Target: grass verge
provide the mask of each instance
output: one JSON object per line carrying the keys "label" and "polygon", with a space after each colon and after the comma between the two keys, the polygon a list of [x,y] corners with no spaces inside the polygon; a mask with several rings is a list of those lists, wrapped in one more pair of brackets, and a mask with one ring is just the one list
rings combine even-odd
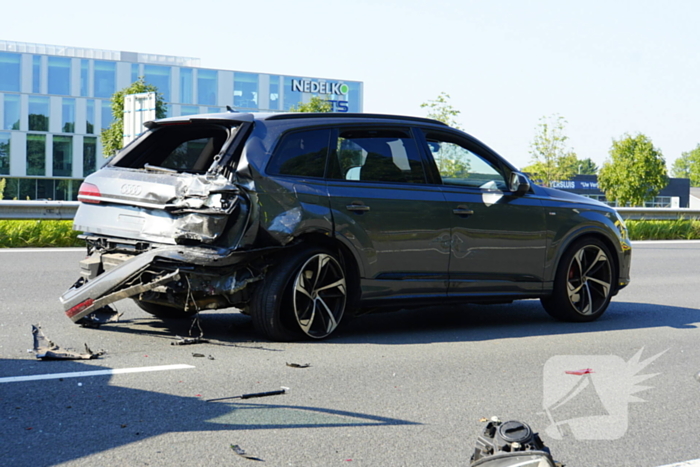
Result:
{"label": "grass verge", "polygon": [[680,220],[629,220],[625,222],[628,228],[630,239],[635,240],[674,240],[678,239],[683,240],[700,239],[700,220],[678,219]]}
{"label": "grass verge", "polygon": [[78,232],[72,231],[72,220],[0,220],[0,248],[43,247],[77,247],[86,245],[84,241],[77,239]]}

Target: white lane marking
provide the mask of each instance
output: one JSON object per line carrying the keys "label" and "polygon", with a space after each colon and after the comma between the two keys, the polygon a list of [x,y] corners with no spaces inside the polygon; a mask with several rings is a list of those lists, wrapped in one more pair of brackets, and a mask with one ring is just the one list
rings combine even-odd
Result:
{"label": "white lane marking", "polygon": [[700,459],[696,459],[694,460],[684,461],[682,462],[660,466],[658,467],[695,467],[700,466]]}
{"label": "white lane marking", "polygon": [[118,369],[114,369],[87,371],[64,373],[45,374],[41,375],[21,376],[0,378],[0,383],[5,383],[30,381],[65,378],[87,377],[94,376],[110,375],[132,373],[173,370],[195,368],[194,366],[183,364],[132,368]]}
{"label": "white lane marking", "polygon": [[632,245],[648,245],[669,244],[695,244],[700,243],[700,240],[632,240]]}
{"label": "white lane marking", "polygon": [[15,252],[24,253],[43,253],[50,252],[48,253],[59,252],[86,252],[86,247],[68,247],[66,248],[0,248],[0,253],[11,253]]}

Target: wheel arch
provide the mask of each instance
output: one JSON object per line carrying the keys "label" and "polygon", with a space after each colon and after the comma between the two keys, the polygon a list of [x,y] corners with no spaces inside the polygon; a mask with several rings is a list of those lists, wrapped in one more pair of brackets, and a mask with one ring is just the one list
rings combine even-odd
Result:
{"label": "wheel arch", "polygon": [[620,265],[620,253],[618,248],[613,240],[601,230],[586,230],[572,235],[564,242],[558,250],[554,261],[549,280],[553,281],[560,266],[561,261],[565,253],[576,243],[583,239],[590,238],[594,238],[602,242],[608,248],[611,253],[615,277],[613,296],[619,288]]}

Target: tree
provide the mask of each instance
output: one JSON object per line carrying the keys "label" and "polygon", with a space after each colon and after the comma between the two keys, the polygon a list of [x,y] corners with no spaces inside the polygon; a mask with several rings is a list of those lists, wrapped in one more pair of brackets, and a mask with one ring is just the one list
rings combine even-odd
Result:
{"label": "tree", "polygon": [[554,115],[550,117],[541,117],[536,129],[536,134],[530,145],[530,151],[532,164],[523,168],[523,171],[529,173],[534,179],[538,180],[545,186],[549,186],[552,181],[567,180],[573,177],[578,171],[578,167],[580,162],[573,151],[567,148],[566,143],[568,138],[564,133],[564,129],[567,122],[562,116]]}
{"label": "tree", "polygon": [[103,154],[108,157],[114,154],[123,147],[124,122],[124,96],[132,94],[151,92],[156,92],[156,118],[165,118],[167,111],[167,105],[164,100],[162,94],[157,92],[157,87],[146,83],[144,77],[139,77],[136,81],[129,86],[121,90],[114,93],[111,100],[111,105],[113,121],[109,128],[102,131],[101,135],[101,139],[103,146]]}
{"label": "tree", "polygon": [[578,161],[577,174],[586,175],[596,175],[599,169],[596,163],[592,161],[589,157]]}
{"label": "tree", "polygon": [[672,167],[672,176],[679,178],[689,178],[691,186],[696,187],[700,186],[700,144],[698,144],[696,148],[691,151],[682,153],[681,157],[675,160]]}
{"label": "tree", "polygon": [[449,102],[450,97],[446,92],[441,92],[437,98],[421,104],[420,107],[429,109],[426,117],[437,120],[457,129],[461,129],[461,128],[454,118],[458,117],[461,111],[454,108]]}
{"label": "tree", "polygon": [[599,172],[598,180],[601,190],[605,192],[606,198],[611,201],[617,201],[618,205],[642,206],[645,201],[653,199],[668,183],[667,172],[664,158],[659,149],[655,148],[648,137],[640,133],[633,137],[626,133],[619,141],[614,140],[610,153],[610,159],[604,163]]}
{"label": "tree", "polygon": [[302,103],[300,102],[297,106],[293,106],[290,108],[290,112],[294,112],[327,113],[332,112],[332,105],[329,101],[325,100],[318,96],[313,96],[308,103]]}

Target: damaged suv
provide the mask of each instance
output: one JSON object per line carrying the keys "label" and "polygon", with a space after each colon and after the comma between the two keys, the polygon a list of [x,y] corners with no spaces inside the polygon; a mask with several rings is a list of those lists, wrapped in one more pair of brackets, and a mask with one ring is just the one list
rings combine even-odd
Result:
{"label": "damaged suv", "polygon": [[88,257],[81,262],[81,278],[60,298],[67,315],[77,323],[116,300],[130,298],[146,312],[163,318],[191,316],[203,310],[234,307],[251,316],[255,329],[273,341],[325,337],[334,332],[344,315],[383,309],[439,303],[502,303],[538,297],[550,315],[568,321],[592,321],[603,314],[613,296],[629,282],[631,250],[624,223],[615,210],[594,200],[531,184],[528,178],[476,139],[436,121],[422,118],[365,114],[262,114],[224,113],[170,118],[147,123],[147,131],[85,180],[79,191],[80,206],[73,224],[88,244]]}

